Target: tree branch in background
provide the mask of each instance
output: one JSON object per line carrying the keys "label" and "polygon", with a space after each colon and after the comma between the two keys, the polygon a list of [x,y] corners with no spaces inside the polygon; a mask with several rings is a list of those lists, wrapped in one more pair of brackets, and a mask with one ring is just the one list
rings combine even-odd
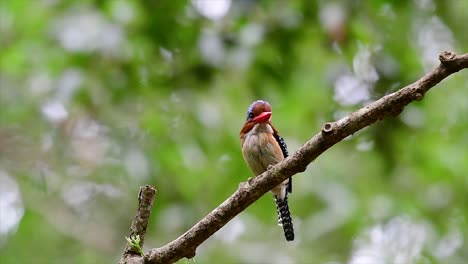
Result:
{"label": "tree branch in background", "polygon": [[440,65],[414,83],[409,85],[370,104],[352,113],[337,121],[324,124],[320,133],[313,137],[291,156],[272,167],[262,174],[258,176],[240,184],[236,192],[186,232],[175,240],[159,248],[152,249],[143,257],[138,256],[125,263],[173,263],[182,258],[194,258],[197,247],[221,228],[233,218],[271,189],[289,177],[305,170],[310,163],[329,148],[350,135],[388,116],[396,116],[400,114],[406,105],[414,101],[422,100],[426,92],[448,76],[463,69],[468,67],[468,54],[458,56],[446,50],[439,55]]}
{"label": "tree branch in background", "polygon": [[154,201],[157,190],[153,186],[141,186],[139,191],[138,198],[139,204],[137,212],[132,222],[130,229],[130,235],[127,239],[128,243],[125,248],[124,252],[119,262],[120,263],[143,263],[143,260],[141,248],[143,247],[145,235]]}

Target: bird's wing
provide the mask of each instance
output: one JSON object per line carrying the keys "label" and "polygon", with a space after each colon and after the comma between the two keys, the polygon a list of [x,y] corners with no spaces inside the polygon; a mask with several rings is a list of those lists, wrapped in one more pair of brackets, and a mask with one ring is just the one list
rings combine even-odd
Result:
{"label": "bird's wing", "polygon": [[[276,130],[275,129],[273,135],[280,147],[284,158],[288,157],[289,153],[288,154],[287,146],[283,138],[278,134]],[[292,180],[290,176],[287,188],[288,193],[292,193]]]}

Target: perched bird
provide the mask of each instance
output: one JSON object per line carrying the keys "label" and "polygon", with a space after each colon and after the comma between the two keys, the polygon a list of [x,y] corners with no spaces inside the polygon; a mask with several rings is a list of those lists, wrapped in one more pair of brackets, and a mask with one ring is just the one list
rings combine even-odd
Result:
{"label": "perched bird", "polygon": [[[255,176],[262,174],[271,165],[278,163],[288,156],[287,147],[283,139],[278,133],[271,123],[271,118],[272,112],[271,107],[268,102],[261,100],[257,100],[250,105],[247,112],[246,121],[241,130],[240,134],[242,153],[245,161]],[[271,190],[273,194],[276,203],[278,215],[278,223],[283,227],[286,240],[290,241],[294,240],[294,231],[289,209],[288,204],[288,193],[292,193],[292,179],[289,178]]]}

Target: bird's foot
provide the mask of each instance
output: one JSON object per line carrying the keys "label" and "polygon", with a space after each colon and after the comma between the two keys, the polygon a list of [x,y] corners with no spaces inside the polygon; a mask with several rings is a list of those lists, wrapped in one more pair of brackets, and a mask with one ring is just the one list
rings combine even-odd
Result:
{"label": "bird's foot", "polygon": [[250,185],[253,179],[253,177],[249,177],[247,180],[248,184]]}
{"label": "bird's foot", "polygon": [[245,188],[250,187],[251,183],[251,182],[253,179],[253,177],[249,177],[246,182],[242,182],[239,184],[239,188]]}

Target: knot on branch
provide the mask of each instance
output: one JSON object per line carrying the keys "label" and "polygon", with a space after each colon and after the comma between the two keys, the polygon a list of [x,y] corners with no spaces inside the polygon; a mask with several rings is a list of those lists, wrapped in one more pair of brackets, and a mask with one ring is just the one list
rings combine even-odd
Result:
{"label": "knot on branch", "polygon": [[441,53],[440,52],[439,59],[441,63],[441,66],[448,70],[450,72],[456,72],[460,70],[460,63],[459,56],[458,56],[454,53],[449,51],[445,51]]}
{"label": "knot on branch", "polygon": [[335,125],[334,127],[334,123],[332,123],[328,122],[330,123],[325,123],[322,128],[322,130],[321,130],[323,134],[329,134],[333,132]]}
{"label": "knot on branch", "polygon": [[423,99],[424,95],[424,90],[420,88],[419,88],[415,90],[414,96],[415,100],[419,101]]}
{"label": "knot on branch", "polygon": [[186,253],[184,257],[188,259],[191,259],[195,257],[196,255],[196,251],[195,249],[191,249],[188,253]]}
{"label": "knot on branch", "polygon": [[405,106],[400,106],[396,105],[398,106],[393,106],[390,111],[390,115],[393,116],[398,116],[403,111],[404,107]]}
{"label": "knot on branch", "polygon": [[444,51],[439,54],[439,59],[442,64],[449,64],[454,61],[455,61],[457,55],[450,51]]}

